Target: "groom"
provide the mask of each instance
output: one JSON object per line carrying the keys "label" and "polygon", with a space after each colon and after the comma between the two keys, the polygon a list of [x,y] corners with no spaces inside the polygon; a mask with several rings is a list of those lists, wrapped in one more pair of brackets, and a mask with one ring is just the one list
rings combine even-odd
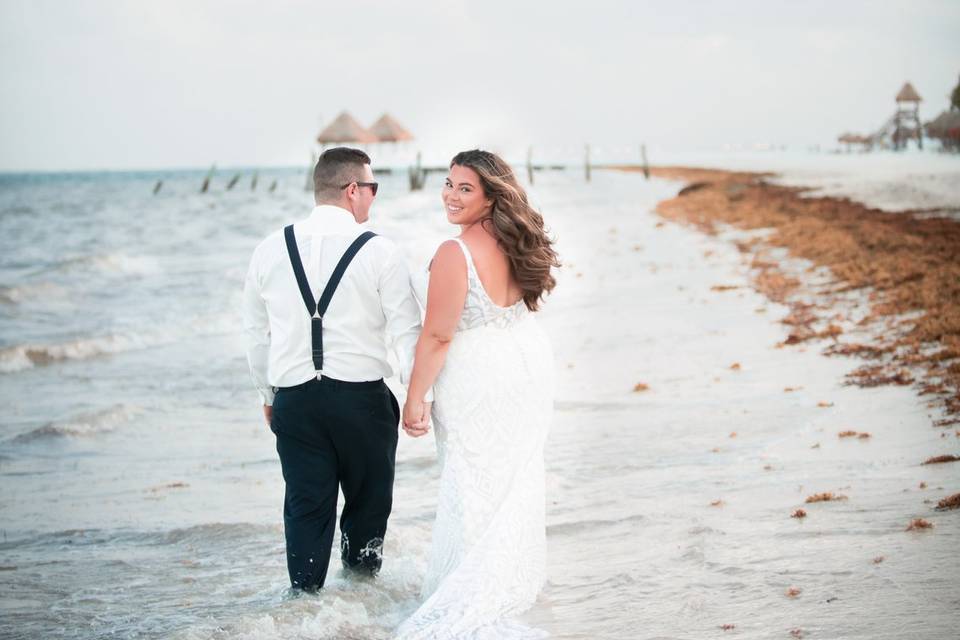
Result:
{"label": "groom", "polygon": [[393,373],[387,361],[387,339],[392,343],[401,365],[401,380],[408,380],[420,327],[419,308],[410,289],[408,269],[400,252],[392,242],[363,229],[377,191],[368,155],[361,150],[341,147],[323,152],[314,170],[315,207],[308,217],[270,235],[253,252],[243,292],[243,317],[250,371],[262,400],[264,416],[275,436],[285,484],[284,519],[289,578],[294,589],[315,590],[324,585],[333,541],[339,486],[345,501],[340,521],[343,566],[376,575],[381,565],[382,546],[391,506],[400,413],[397,400],[382,380]]}

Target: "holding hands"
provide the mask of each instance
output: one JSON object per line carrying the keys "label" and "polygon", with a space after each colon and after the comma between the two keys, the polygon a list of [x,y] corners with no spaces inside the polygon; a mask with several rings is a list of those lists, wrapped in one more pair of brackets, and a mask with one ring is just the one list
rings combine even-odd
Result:
{"label": "holding hands", "polygon": [[430,416],[432,403],[414,400],[408,396],[403,408],[402,423],[404,431],[411,437],[419,437],[428,433],[430,425]]}

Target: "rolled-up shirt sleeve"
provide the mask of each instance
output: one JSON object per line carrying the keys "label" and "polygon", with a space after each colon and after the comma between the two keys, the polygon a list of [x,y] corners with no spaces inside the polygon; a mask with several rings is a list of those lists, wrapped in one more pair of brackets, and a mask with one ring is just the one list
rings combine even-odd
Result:
{"label": "rolled-up shirt sleeve", "polygon": [[270,328],[266,306],[261,293],[257,254],[256,250],[252,257],[245,280],[242,299],[242,316],[246,347],[246,356],[253,381],[263,405],[273,405],[274,390],[267,380],[270,346]]}
{"label": "rolled-up shirt sleeve", "polygon": [[[382,310],[386,321],[385,331],[399,363],[401,384],[409,385],[414,362],[417,341],[421,330],[420,309],[411,287],[409,270],[398,248],[393,247],[380,275],[379,289]],[[427,391],[423,401],[433,402],[433,388]]]}

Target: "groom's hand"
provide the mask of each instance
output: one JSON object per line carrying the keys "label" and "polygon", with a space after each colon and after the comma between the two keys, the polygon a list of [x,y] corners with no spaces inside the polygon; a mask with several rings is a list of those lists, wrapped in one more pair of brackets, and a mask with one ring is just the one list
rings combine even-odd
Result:
{"label": "groom's hand", "polygon": [[272,405],[263,405],[263,411],[266,423],[269,428],[272,420]]}

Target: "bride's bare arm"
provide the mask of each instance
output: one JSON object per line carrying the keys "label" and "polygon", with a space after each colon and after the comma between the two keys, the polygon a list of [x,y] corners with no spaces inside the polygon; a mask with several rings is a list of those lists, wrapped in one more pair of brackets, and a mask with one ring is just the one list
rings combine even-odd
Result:
{"label": "bride's bare arm", "polygon": [[422,410],[424,394],[434,383],[441,370],[461,316],[467,292],[467,270],[465,256],[456,241],[450,240],[440,245],[431,263],[425,320],[416,346],[414,364],[408,391],[407,405],[404,409],[404,424],[418,422],[421,417],[415,414]]}

